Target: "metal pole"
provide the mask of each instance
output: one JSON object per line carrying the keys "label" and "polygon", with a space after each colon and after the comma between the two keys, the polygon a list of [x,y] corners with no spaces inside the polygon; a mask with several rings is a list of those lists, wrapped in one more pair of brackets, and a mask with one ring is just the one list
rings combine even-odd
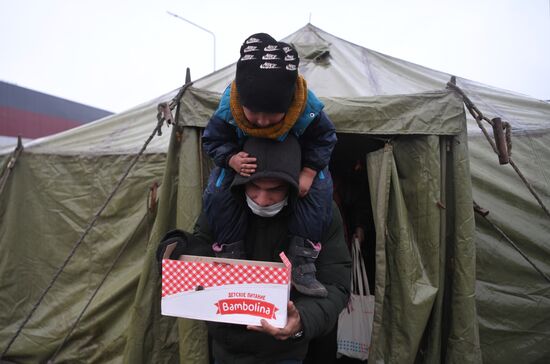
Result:
{"label": "metal pole", "polygon": [[168,14],[174,17],[184,21],[204,31],[209,33],[213,38],[213,69],[215,72],[216,68],[216,38],[215,34],[211,31],[195,23],[176,14],[172,12],[168,11],[167,12]]}

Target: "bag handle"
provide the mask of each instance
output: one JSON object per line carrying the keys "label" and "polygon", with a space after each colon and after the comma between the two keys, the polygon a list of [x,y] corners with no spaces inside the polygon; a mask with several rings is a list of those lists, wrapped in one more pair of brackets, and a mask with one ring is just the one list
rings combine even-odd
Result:
{"label": "bag handle", "polygon": [[370,295],[370,289],[367,277],[366,269],[363,258],[361,252],[360,243],[358,239],[354,237],[352,244],[352,269],[351,286],[352,292],[356,292],[362,296],[366,296]]}
{"label": "bag handle", "polygon": [[363,286],[362,281],[360,283],[361,277],[359,255],[357,251],[356,240],[357,239],[353,239],[351,246],[352,266],[352,282],[351,286],[353,294],[363,294],[362,290]]}

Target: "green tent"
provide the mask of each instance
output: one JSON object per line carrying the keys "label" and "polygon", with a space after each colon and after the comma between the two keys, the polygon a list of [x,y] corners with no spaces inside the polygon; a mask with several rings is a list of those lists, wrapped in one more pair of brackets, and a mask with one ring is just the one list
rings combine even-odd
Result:
{"label": "green tent", "polygon": [[[295,45],[301,56],[300,72],[326,105],[326,111],[335,122],[341,143],[357,138],[365,144],[384,146],[365,155],[376,237],[375,319],[370,361],[394,363],[484,362],[489,363],[542,362],[550,356],[545,340],[550,328],[549,248],[544,238],[550,233],[550,219],[509,164],[502,166],[474,120],[468,114],[459,94],[445,87],[451,76],[346,42],[309,24],[283,40]],[[60,134],[29,143],[18,154],[0,150],[0,350],[10,347],[1,359],[18,363],[53,362],[128,363],[207,362],[207,347],[203,323],[160,316],[160,283],[154,255],[159,237],[170,228],[191,229],[201,207],[201,194],[210,164],[200,151],[200,135],[222,92],[234,76],[234,64],[196,81],[185,89],[174,112],[176,124],[162,129],[162,136],[155,134],[157,104],[177,98],[177,90],[136,108]],[[456,77],[456,83],[487,118],[499,117],[512,125],[513,160],[543,204],[550,205],[549,167],[550,111],[549,103]],[[153,138],[92,227],[91,222],[151,134]],[[474,214],[473,200],[482,208],[489,215]],[[78,243],[83,231],[89,233]],[[48,293],[37,303],[51,284]]]}

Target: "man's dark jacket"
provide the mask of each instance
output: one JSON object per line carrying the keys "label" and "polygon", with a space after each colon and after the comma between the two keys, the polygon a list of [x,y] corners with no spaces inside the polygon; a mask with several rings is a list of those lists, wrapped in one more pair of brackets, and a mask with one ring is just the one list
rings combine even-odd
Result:
{"label": "man's dark jacket", "polygon": [[[320,298],[302,295],[292,288],[291,297],[300,314],[304,335],[299,339],[277,340],[269,335],[247,330],[246,326],[211,322],[207,322],[209,334],[213,337],[213,352],[217,361],[224,364],[239,363],[272,363],[286,359],[303,359],[306,355],[308,343],[312,338],[325,334],[336,324],[339,314],[348,302],[350,283],[351,261],[344,237],[342,220],[337,208],[333,205],[333,219],[322,240],[323,245],[319,256],[316,261],[317,279],[324,284],[328,291],[328,298]],[[289,211],[286,207],[282,212],[272,218],[263,218],[250,213],[247,235],[245,240],[247,259],[265,261],[280,261],[279,254],[282,250],[287,252]],[[204,212],[196,222],[189,254],[206,255],[210,253],[213,240]]]}

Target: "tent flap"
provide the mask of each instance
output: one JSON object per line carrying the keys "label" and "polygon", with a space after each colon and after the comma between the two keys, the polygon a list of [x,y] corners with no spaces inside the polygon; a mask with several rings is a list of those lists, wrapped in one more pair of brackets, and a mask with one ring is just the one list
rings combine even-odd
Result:
{"label": "tent flap", "polygon": [[438,92],[432,92],[407,95],[382,96],[358,98],[321,98],[326,105],[325,112],[331,117],[337,128],[338,132],[350,133],[383,134],[412,134],[454,135],[460,133],[465,126],[462,100],[453,92],[445,90]]}
{"label": "tent flap", "polygon": [[[449,152],[440,146],[440,139],[436,135],[412,138],[401,138],[381,150],[368,154],[367,163],[376,227],[376,300],[373,344],[371,350],[371,358],[378,363],[424,363],[453,362],[481,363],[481,358],[476,320],[474,291],[475,283],[475,247],[473,243],[473,213],[468,186],[468,175],[464,169],[465,144],[458,144],[457,151]],[[442,189],[452,191],[454,197],[446,199]],[[452,230],[456,231],[457,239],[447,240],[454,234],[446,234]],[[455,192],[455,181],[462,186]]]}
{"label": "tent flap", "polygon": [[[160,276],[155,256],[158,244],[165,233],[176,228],[191,231],[201,209],[202,200],[200,159],[196,157],[200,151],[198,130],[194,128],[184,128],[182,136],[177,136],[176,128],[173,128],[159,202],[157,215],[144,261],[134,302],[129,328],[127,334],[127,343],[124,355],[124,362],[129,364],[144,363],[178,363],[180,355],[188,363],[206,364],[208,360],[208,352],[206,342],[206,328],[201,322],[170,317],[160,315]],[[186,345],[179,345],[180,339],[185,339]]]}
{"label": "tent flap", "polygon": [[[365,134],[413,134],[455,135],[464,130],[465,126],[464,110],[461,98],[454,92],[447,90],[407,95],[379,96],[354,98],[321,97],[325,105],[325,111],[334,123],[338,132]],[[205,127],[211,115],[217,106],[220,95],[213,92],[190,88],[183,96],[180,110],[183,125],[188,126]]]}

